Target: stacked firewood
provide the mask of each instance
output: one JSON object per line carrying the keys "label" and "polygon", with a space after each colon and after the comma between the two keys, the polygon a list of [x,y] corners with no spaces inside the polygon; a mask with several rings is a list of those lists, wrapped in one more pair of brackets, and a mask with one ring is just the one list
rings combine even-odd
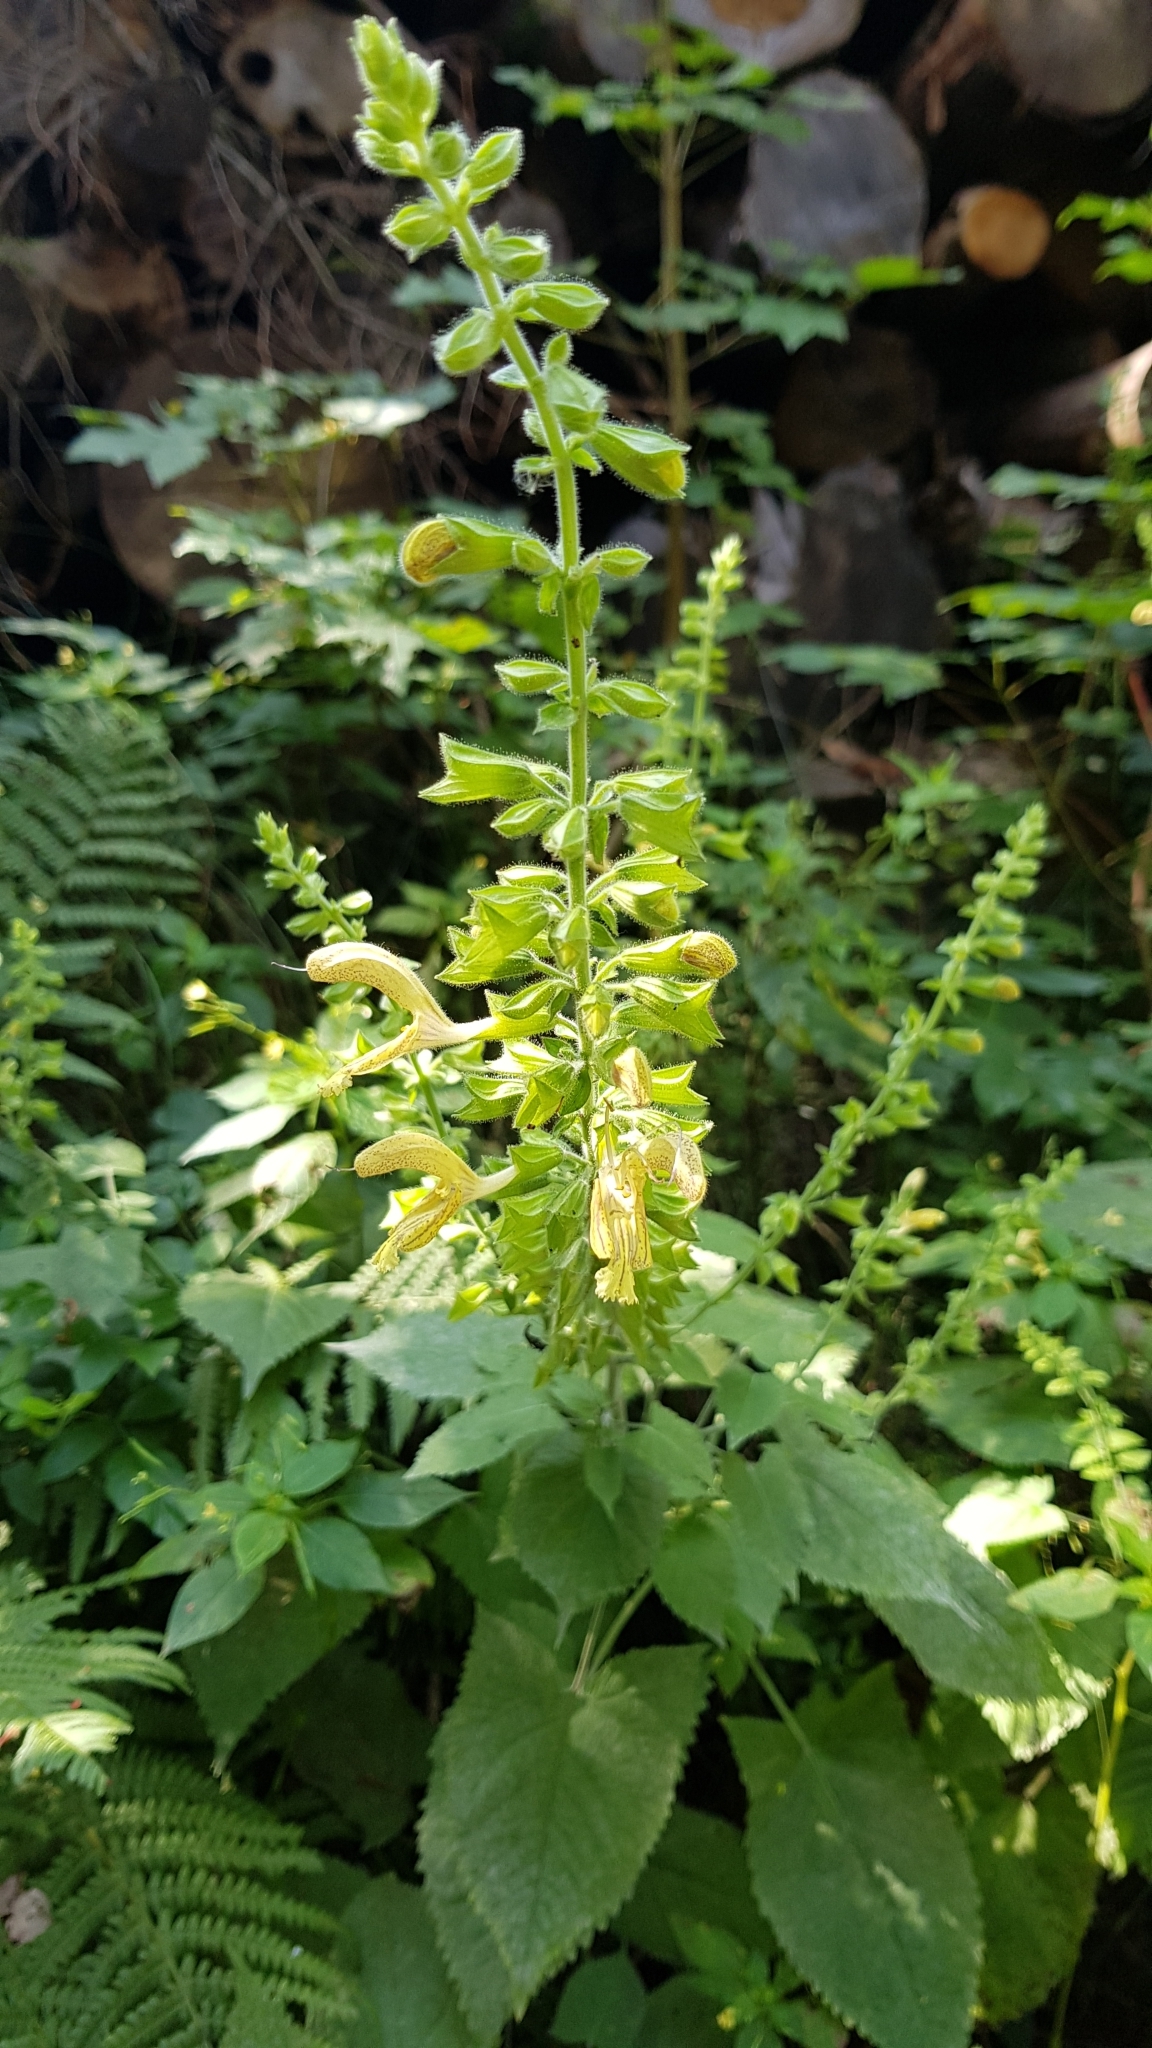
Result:
{"label": "stacked firewood", "polygon": [[[711,256],[756,251],[770,268],[778,243],[845,263],[897,253],[960,272],[958,284],[870,301],[854,316],[848,342],[815,341],[793,358],[769,340],[704,378],[699,393],[773,414],[781,456],[832,506],[913,527],[918,505],[939,505],[1004,456],[1073,465],[1097,461],[1109,435],[1104,373],[1125,364],[1128,432],[1139,431],[1151,294],[1097,278],[1098,234],[1088,222],[1056,234],[1054,220],[1080,189],[1138,193],[1149,181],[1140,150],[1152,115],[1152,0],[943,0],[893,10],[887,0],[679,0],[676,16],[778,75],[806,126],[804,141],[757,136],[713,203],[689,206],[688,233]],[[0,496],[0,543],[19,566],[0,602],[47,602],[86,484],[59,461],[74,405],[149,409],[176,396],[182,371],[372,370],[397,387],[424,373],[431,320],[393,303],[405,266],[379,235],[394,193],[360,166],[352,140],[360,95],[348,45],[350,13],[306,0],[0,0],[0,399],[8,418]],[[454,109],[469,127],[529,116],[522,101],[490,80],[501,61],[531,59],[571,79],[639,76],[656,0],[477,0],[404,0],[402,26],[444,57]],[[592,188],[603,276],[639,299],[636,182],[621,144],[561,125],[533,139],[520,211],[584,254]],[[138,583],[163,594],[164,504],[140,472],[123,472],[102,490],[108,536]],[[33,560],[18,542],[30,519],[60,540]],[[923,561],[916,562],[916,618],[924,615]],[[218,472],[203,487],[228,495]]]}

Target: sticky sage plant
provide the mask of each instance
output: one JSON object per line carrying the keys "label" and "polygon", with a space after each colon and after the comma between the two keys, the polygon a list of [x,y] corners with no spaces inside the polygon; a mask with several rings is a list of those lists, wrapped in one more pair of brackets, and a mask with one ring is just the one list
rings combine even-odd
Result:
{"label": "sticky sage plant", "polygon": [[[525,487],[552,484],[556,511],[555,543],[469,516],[438,515],[415,526],[402,545],[402,567],[417,586],[455,575],[514,568],[535,578],[540,611],[561,616],[565,663],[525,657],[500,664],[500,680],[513,692],[548,696],[540,728],[566,734],[566,765],[506,756],[444,738],[444,776],[424,794],[435,803],[498,802],[497,831],[511,841],[539,835],[549,863],[509,865],[474,895],[468,924],[451,932],[455,957],[440,979],[458,987],[516,982],[514,994],[487,987],[488,1013],[475,1023],[455,1025],[400,961],[358,938],[322,947],[307,962],[313,980],[372,986],[407,1010],[413,1020],[394,1042],[364,1051],[331,1084],[339,1087],[410,1050],[494,1039],[503,1050],[468,1070],[471,1121],[510,1118],[523,1137],[506,1171],[480,1177],[462,1164],[444,1133],[416,1158],[387,1140],[357,1158],[361,1175],[422,1166],[433,1185],[382,1250],[381,1264],[426,1241],[465,1201],[504,1196],[499,1232],[517,1306],[551,1300],[550,1366],[616,1343],[616,1310],[666,1302],[688,1257],[689,1217],[706,1190],[699,1145],[708,1125],[685,1063],[653,1070],[635,1038],[643,1030],[680,1036],[699,1051],[718,1036],[708,1006],[716,981],[736,963],[726,939],[681,925],[681,900],[701,886],[692,868],[699,798],[686,767],[638,769],[593,781],[590,767],[594,722],[615,713],[663,712],[666,693],[626,677],[601,677],[588,647],[604,579],[637,576],[649,559],[636,548],[583,551],[576,473],[609,467],[651,498],[679,501],[687,482],[682,442],[609,419],[606,391],[572,366],[569,334],[594,324],[608,302],[592,286],[549,276],[546,240],[476,225],[475,211],[515,177],[523,147],[518,131],[494,132],[472,149],[458,128],[431,126],[438,98],[437,73],[405,50],[395,30],[362,22],[355,45],[369,96],[359,139],[363,155],[382,172],[420,178],[426,196],[394,212],[385,232],[412,256],[452,239],[482,292],[483,309],[461,318],[435,345],[445,371],[466,374],[503,358],[492,379],[525,395],[524,429],[540,451],[518,465]],[[608,857],[614,819],[633,833],[634,849]],[[533,323],[556,329],[538,354],[525,333]],[[622,918],[655,937],[622,937]],[[588,1297],[606,1306],[589,1327]]]}

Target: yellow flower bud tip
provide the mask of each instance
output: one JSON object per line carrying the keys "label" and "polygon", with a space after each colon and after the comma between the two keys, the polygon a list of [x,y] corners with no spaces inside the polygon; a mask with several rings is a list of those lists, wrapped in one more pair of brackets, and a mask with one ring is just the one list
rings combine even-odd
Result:
{"label": "yellow flower bud tip", "polygon": [[418,585],[428,585],[447,572],[445,565],[457,551],[457,544],[445,519],[434,518],[420,523],[407,534],[400,549],[400,566],[411,581]]}
{"label": "yellow flower bud tip", "polygon": [[711,979],[717,980],[731,973],[738,963],[737,956],[729,942],[719,935],[706,932],[692,932],[684,940],[679,951],[682,965]]}
{"label": "yellow flower bud tip", "polygon": [[438,1138],[420,1131],[404,1131],[370,1145],[355,1158],[355,1169],[359,1177],[374,1177],[398,1171],[410,1171],[432,1175],[447,1186],[471,1192],[481,1189],[482,1181],[464,1161]]}
{"label": "yellow flower bud tip", "polygon": [[280,1061],[284,1056],[287,1048],[285,1040],[278,1034],[273,1033],[264,1038],[261,1044],[261,1051],[264,1058],[273,1063]]}
{"label": "yellow flower bud tip", "polygon": [[1012,976],[1000,975],[995,977],[987,992],[989,999],[1001,1002],[1013,1002],[1019,999],[1022,992],[1019,984]]}
{"label": "yellow flower bud tip", "polygon": [[1134,606],[1130,616],[1131,622],[1139,626],[1152,626],[1152,601],[1144,600],[1139,602]]}
{"label": "yellow flower bud tip", "polygon": [[900,1189],[900,1195],[910,1197],[919,1193],[927,1182],[927,1170],[923,1167],[917,1167],[909,1172],[905,1177]]}
{"label": "yellow flower bud tip", "polygon": [[212,992],[209,986],[202,980],[193,980],[186,984],[181,993],[184,1004],[191,1005],[203,1002],[212,998]]}
{"label": "yellow flower bud tip", "polygon": [[938,1209],[927,1208],[909,1211],[902,1219],[902,1225],[907,1230],[915,1232],[925,1232],[937,1229],[948,1220],[945,1212]]}
{"label": "yellow flower bud tip", "polygon": [[739,2015],[734,2007],[730,2006],[721,2010],[716,2016],[716,2026],[724,2031],[735,2031],[739,2024]]}
{"label": "yellow flower bud tip", "polygon": [[390,953],[387,949],[361,941],[344,941],[317,949],[306,958],[306,970],[313,981],[370,986],[413,1015],[432,1019],[451,1030],[456,1029],[436,999],[422,982],[412,962]]}
{"label": "yellow flower bud tip", "polygon": [[642,1052],[637,1047],[629,1047],[613,1062],[612,1071],[615,1084],[623,1091],[631,1107],[643,1107],[650,1105],[652,1101],[652,1075],[650,1065]]}

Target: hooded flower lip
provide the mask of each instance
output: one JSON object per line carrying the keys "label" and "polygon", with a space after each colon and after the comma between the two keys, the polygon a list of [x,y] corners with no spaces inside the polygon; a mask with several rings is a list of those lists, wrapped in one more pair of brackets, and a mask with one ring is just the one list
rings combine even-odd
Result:
{"label": "hooded flower lip", "polygon": [[596,1292],[601,1299],[634,1306],[637,1300],[634,1282],[635,1272],[651,1267],[652,1257],[644,1199],[644,1186],[647,1175],[644,1161],[638,1151],[630,1149],[617,1158],[607,1149],[601,1158],[593,1186],[589,1220],[589,1242],[594,1255],[608,1262],[596,1275]]}
{"label": "hooded flower lip", "polygon": [[699,1147],[685,1132],[660,1133],[645,1142],[644,1159],[648,1172],[657,1179],[672,1181],[686,1201],[695,1207],[702,1201],[707,1190],[707,1177]]}
{"label": "hooded flower lip", "polygon": [[514,1166],[489,1176],[478,1175],[438,1137],[411,1130],[374,1143],[357,1155],[354,1165],[358,1177],[374,1177],[405,1169],[431,1176],[433,1183],[391,1230],[372,1262],[383,1272],[392,1269],[404,1253],[427,1246],[464,1205],[479,1197],[490,1197],[508,1188],[516,1178]]}
{"label": "hooded flower lip", "polygon": [[386,1044],[367,1051],[340,1068],[321,1084],[321,1094],[339,1094],[355,1079],[378,1072],[393,1061],[415,1051],[468,1043],[477,1039],[504,1035],[503,1029],[490,1015],[471,1023],[455,1024],[421,980],[412,963],[378,946],[360,941],[343,941],[318,949],[308,956],[305,968],[313,981],[371,986],[413,1017],[413,1022]]}

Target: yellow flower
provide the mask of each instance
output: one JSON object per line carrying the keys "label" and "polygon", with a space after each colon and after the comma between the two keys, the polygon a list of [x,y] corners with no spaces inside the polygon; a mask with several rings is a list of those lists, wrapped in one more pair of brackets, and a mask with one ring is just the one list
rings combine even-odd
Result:
{"label": "yellow flower", "polygon": [[631,1107],[645,1107],[652,1103],[652,1075],[650,1065],[643,1053],[636,1047],[630,1046],[613,1062],[612,1073],[615,1083],[623,1091]]}
{"label": "yellow flower", "polygon": [[589,1241],[594,1255],[609,1262],[596,1275],[596,1292],[601,1299],[631,1305],[636,1303],[634,1273],[652,1266],[651,1249],[644,1202],[645,1164],[638,1151],[630,1150],[617,1160],[609,1150],[602,1154],[592,1192],[589,1225]]}
{"label": "yellow flower", "polygon": [[457,1024],[451,1020],[408,961],[368,942],[341,942],[321,948],[307,956],[307,972],[314,981],[372,986],[414,1019],[394,1038],[348,1062],[319,1085],[323,1095],[339,1094],[354,1080],[380,1071],[395,1060],[415,1051],[467,1043],[478,1038],[501,1035],[500,1028],[489,1015],[473,1023]]}
{"label": "yellow flower", "polygon": [[645,1162],[648,1170],[655,1178],[672,1181],[687,1201],[696,1207],[703,1199],[707,1188],[707,1179],[700,1150],[696,1143],[684,1133],[678,1131],[674,1134],[662,1133],[648,1140],[644,1147]]}
{"label": "yellow flower", "polygon": [[509,1186],[516,1179],[514,1166],[491,1176],[478,1175],[440,1139],[418,1131],[397,1133],[366,1148],[355,1158],[355,1171],[359,1177],[373,1177],[401,1170],[417,1171],[430,1177],[432,1184],[393,1228],[372,1261],[383,1271],[391,1270],[403,1253],[427,1246],[464,1205],[480,1197],[491,1197]]}

